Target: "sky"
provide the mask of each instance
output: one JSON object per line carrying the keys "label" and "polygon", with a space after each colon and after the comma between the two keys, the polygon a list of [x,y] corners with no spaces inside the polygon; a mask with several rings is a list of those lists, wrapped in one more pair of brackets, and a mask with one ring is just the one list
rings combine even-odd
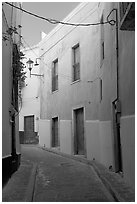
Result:
{"label": "sky", "polygon": [[[78,7],[79,2],[23,2],[22,4],[22,8],[26,10],[41,16],[48,18],[52,18],[58,20],[63,20],[77,5]],[[21,34],[29,46],[32,46],[37,44],[41,39],[41,31],[45,32],[47,35],[56,25],[51,24],[45,21],[29,15],[25,13],[22,13],[22,34]]]}

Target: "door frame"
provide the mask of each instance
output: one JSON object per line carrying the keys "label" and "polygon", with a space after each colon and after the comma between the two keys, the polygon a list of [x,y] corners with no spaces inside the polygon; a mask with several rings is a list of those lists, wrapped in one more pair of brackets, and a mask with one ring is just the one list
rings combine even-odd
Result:
{"label": "door frame", "polygon": [[117,121],[117,115],[115,101],[113,101],[112,104],[112,120],[113,136],[113,140],[114,144],[113,142],[114,160],[114,164],[115,172],[117,172],[122,171],[123,173],[123,168],[122,161],[123,163],[122,156],[122,152],[121,139],[120,130],[120,126],[118,126],[116,119]]}
{"label": "door frame", "polygon": [[51,148],[54,148],[52,145],[52,138],[53,140],[52,134],[53,120],[54,118],[58,118],[58,146],[56,147],[55,148],[60,148],[60,135],[59,122],[60,119],[58,115],[54,115],[51,119]]}
{"label": "door frame", "polygon": [[86,131],[85,124],[85,120],[86,122],[85,117],[85,106],[81,105],[78,105],[72,108],[72,154],[75,155],[75,142],[74,144],[75,138],[75,119],[76,121],[75,116],[75,112],[78,108],[79,109],[83,108],[83,124],[84,128],[83,126],[84,130],[84,136],[83,134],[84,138],[84,155],[82,155],[86,158],[87,158],[87,154],[86,143],[86,133],[85,129]]}
{"label": "door frame", "polygon": [[25,118],[28,117],[33,116],[34,122],[33,120],[34,124],[34,134],[35,132],[35,115],[33,114],[29,114],[31,115],[24,115],[24,139],[26,140],[25,127]]}

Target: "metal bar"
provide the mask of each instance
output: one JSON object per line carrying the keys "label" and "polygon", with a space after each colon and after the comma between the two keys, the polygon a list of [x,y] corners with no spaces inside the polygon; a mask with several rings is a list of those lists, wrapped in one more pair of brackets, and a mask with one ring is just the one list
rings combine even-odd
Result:
{"label": "metal bar", "polygon": [[29,74],[35,76],[40,76],[44,77],[44,73],[43,75],[35,74]]}

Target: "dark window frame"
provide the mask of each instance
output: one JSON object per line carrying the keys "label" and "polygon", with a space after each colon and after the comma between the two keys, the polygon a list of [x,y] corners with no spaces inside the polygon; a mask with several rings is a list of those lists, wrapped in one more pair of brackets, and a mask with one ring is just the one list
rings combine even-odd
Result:
{"label": "dark window frame", "polygon": [[72,47],[73,60],[72,63],[72,82],[74,82],[80,80],[80,46],[78,42],[76,45]]}
{"label": "dark window frame", "polygon": [[102,101],[103,95],[103,82],[101,78],[100,79],[100,103]]}
{"label": "dark window frame", "polygon": [[52,74],[52,92],[59,90],[58,89],[58,57],[57,59],[53,61]]}
{"label": "dark window frame", "polygon": [[[51,136],[52,134],[51,139],[51,143],[52,147],[59,147],[60,146],[59,137],[59,116],[56,116],[52,117],[52,125]],[[57,132],[55,132],[55,122],[57,122]],[[57,135],[54,134],[57,133]]]}

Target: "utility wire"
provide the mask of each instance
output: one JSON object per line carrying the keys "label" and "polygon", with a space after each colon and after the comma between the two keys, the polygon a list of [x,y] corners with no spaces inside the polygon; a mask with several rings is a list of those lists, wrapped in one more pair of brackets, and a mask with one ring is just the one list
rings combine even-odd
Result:
{"label": "utility wire", "polygon": [[[28,46],[33,53],[34,53],[37,58],[38,56],[30,46],[22,36],[22,38],[23,40],[27,46],[27,48]],[[60,74],[57,76],[69,78],[66,80],[70,80],[69,81],[73,79],[73,78],[67,75],[61,74]],[[80,82],[87,83],[91,82],[92,83],[99,78],[101,77],[99,77],[94,79],[86,81],[82,81]],[[49,70],[53,69],[47,65],[44,61],[45,60],[40,60],[44,63],[42,64],[45,64]]]}
{"label": "utility wire", "polygon": [[[33,47],[32,49],[23,37],[22,38],[24,42],[30,49],[35,55],[38,59],[40,57],[34,52]],[[66,77],[69,81],[72,80],[72,77],[71,77],[67,75],[61,74],[60,72],[59,76],[62,77]],[[46,64],[46,67],[50,70],[52,70],[52,68],[47,65],[44,61],[44,60],[41,59],[42,62],[45,66]]]}
{"label": "utility wire", "polygon": [[72,26],[77,26],[75,27],[80,26],[94,26],[102,24],[106,24],[115,25],[115,21],[113,20],[107,21],[105,22],[91,23],[84,24],[80,23],[73,23],[65,22],[49,18],[46,18],[33,13],[26,10],[18,7],[9,3],[10,2],[5,2],[6,4],[19,10],[21,10],[21,11],[30,15],[46,21],[52,24],[60,24]]}

